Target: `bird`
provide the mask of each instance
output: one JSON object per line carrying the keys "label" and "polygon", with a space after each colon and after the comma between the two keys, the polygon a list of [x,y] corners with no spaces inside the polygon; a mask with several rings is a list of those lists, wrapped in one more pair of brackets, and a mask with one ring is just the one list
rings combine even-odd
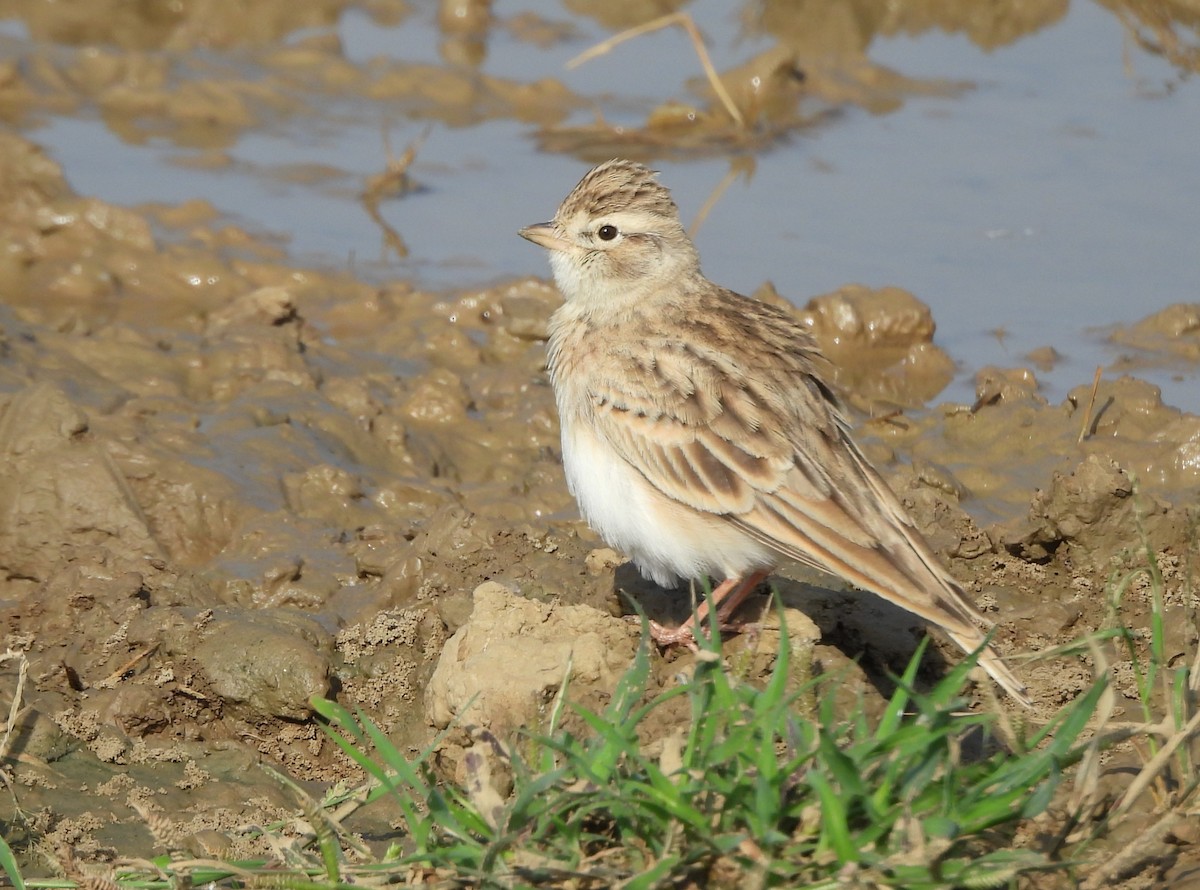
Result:
{"label": "bird", "polygon": [[[938,626],[967,653],[979,650],[978,662],[1018,703],[1031,705],[1025,686],[987,642],[986,621],[919,531],[898,497],[856,444],[836,393],[826,380],[829,367],[809,329],[784,310],[717,285],[704,277],[697,249],[684,228],[671,193],[644,164],[615,158],[588,171],[559,206],[552,220],[520,228],[519,235],[548,251],[553,276],[564,302],[551,315],[547,329],[547,365],[561,427],[561,454],[566,480],[585,520],[611,546],[628,554],[643,576],[668,589],[686,580],[721,579],[711,594],[723,622],[765,577],[788,559],[843,579]],[[653,639],[664,646],[693,640],[691,619],[678,629],[652,625]]]}

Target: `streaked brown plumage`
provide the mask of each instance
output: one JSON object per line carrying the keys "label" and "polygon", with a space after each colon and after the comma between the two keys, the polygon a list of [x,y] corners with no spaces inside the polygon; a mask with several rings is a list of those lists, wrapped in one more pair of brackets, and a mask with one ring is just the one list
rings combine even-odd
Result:
{"label": "streaked brown plumage", "polygon": [[[940,626],[968,652],[983,643],[982,618],[968,603],[962,589],[936,557],[893,492],[856,446],[833,394],[818,373],[824,361],[808,331],[785,312],[710,283],[701,273],[697,254],[668,191],[641,165],[615,159],[590,171],[563,202],[552,222],[524,228],[521,235],[547,248],[565,304],[550,319],[549,362],[562,428],[564,468],[583,515],[610,544],[628,552],[645,576],[669,587],[681,578],[724,577],[714,594],[726,616],[767,572],[785,558],[835,574]],[[1018,701],[1030,703],[1023,686],[989,646],[979,662]],[[675,631],[656,630],[658,639],[671,643],[691,636],[688,627]]]}

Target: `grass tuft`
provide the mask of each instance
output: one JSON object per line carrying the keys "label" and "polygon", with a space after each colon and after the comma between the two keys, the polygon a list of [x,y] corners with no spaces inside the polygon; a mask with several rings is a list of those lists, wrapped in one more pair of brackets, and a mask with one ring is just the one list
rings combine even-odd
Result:
{"label": "grass tuft", "polygon": [[[573,706],[590,732],[578,734],[563,730],[529,738],[523,755],[508,752],[516,789],[494,812],[481,814],[464,792],[437,787],[426,754],[410,765],[368,721],[330,702],[316,702],[334,739],[403,810],[408,838],[399,863],[452,871],[470,880],[549,885],[567,880],[645,887],[686,880],[773,885],[834,886],[852,873],[861,882],[905,888],[1001,885],[1024,871],[1057,867],[1039,852],[1006,848],[1018,825],[1045,812],[1062,779],[1064,767],[1078,759],[1084,748],[1079,739],[1106,685],[1098,683],[1015,753],[998,747],[987,757],[967,762],[960,754],[967,737],[990,733],[992,716],[965,712],[962,691],[975,658],[965,659],[927,693],[913,686],[924,646],[915,654],[882,716],[873,726],[859,712],[847,720],[837,713],[833,686],[819,680],[793,683],[790,646],[784,634],[766,685],[758,688],[733,677],[720,658],[700,657],[692,678],[646,702],[649,655],[644,644],[604,712]],[[646,754],[638,730],[653,712],[684,696],[692,719],[657,757]],[[818,694],[818,719],[802,719],[796,699]]]}

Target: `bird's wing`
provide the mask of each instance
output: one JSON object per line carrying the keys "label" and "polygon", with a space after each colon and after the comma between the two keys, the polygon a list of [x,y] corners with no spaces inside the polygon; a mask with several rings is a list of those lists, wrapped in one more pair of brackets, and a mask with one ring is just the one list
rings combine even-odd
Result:
{"label": "bird's wing", "polygon": [[[796,349],[741,356],[732,350],[751,347],[715,341],[711,331],[708,337],[643,341],[636,347],[606,349],[605,358],[588,367],[588,399],[593,429],[660,492],[692,509],[725,517],[776,551],[822,570],[845,574],[845,563],[858,563],[876,549],[881,531],[907,519],[895,498],[854,447],[832,394],[812,371],[815,354]],[[878,501],[896,509],[880,514]],[[862,553],[842,554],[846,546]]]}
{"label": "bird's wing", "polygon": [[810,356],[790,354],[739,358],[723,348],[706,349],[694,342],[664,341],[616,355],[609,373],[595,366],[589,375],[589,394],[594,430],[660,492],[696,510],[723,516],[769,547],[793,559],[875,589],[889,572],[891,560],[880,543],[917,535],[902,506],[852,442],[833,397],[812,371]]}
{"label": "bird's wing", "polygon": [[[968,652],[984,642],[980,617],[914,525],[898,498],[853,442],[833,395],[814,373],[815,352],[795,345],[808,342],[803,329],[778,331],[783,319],[767,314],[767,328],[744,331],[735,347],[712,338],[642,340],[638,349],[606,350],[608,357],[588,374],[589,411],[595,432],[661,493],[698,511],[720,515],[769,548],[803,564],[842,577],[945,629]],[[989,648],[980,663],[1018,699],[1025,700],[1022,686]]]}

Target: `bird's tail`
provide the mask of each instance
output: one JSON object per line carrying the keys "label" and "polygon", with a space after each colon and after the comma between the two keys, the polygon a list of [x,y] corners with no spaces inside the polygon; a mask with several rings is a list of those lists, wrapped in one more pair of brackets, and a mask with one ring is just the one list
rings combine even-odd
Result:
{"label": "bird's tail", "polygon": [[[991,646],[987,645],[979,652],[978,663],[1014,700],[1026,707],[1032,707],[1033,703],[1024,684],[1020,680],[1007,666]],[[973,638],[948,631],[950,638],[967,653],[974,652],[984,641],[983,635],[977,635]]]}

